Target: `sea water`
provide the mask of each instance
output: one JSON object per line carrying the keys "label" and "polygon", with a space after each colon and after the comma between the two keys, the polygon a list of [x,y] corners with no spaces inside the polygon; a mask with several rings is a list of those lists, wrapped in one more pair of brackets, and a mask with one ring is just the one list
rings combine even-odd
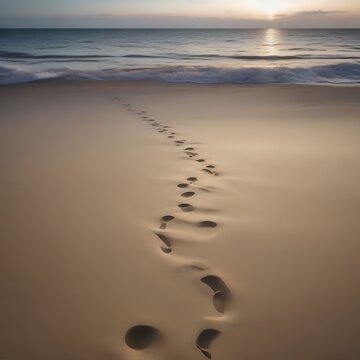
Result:
{"label": "sea water", "polygon": [[336,84],[360,83],[360,30],[344,29],[186,29],[18,29],[11,30],[1,29],[0,34],[0,84],[7,84],[52,78],[73,79],[94,79],[103,80],[132,79],[137,80],[150,79],[171,82],[196,83],[328,83]]}

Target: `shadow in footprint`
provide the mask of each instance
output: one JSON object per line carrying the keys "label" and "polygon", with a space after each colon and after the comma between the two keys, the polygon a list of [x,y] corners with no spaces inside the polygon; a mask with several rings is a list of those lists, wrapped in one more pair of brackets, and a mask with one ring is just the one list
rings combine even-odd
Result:
{"label": "shadow in footprint", "polygon": [[213,304],[216,310],[221,313],[224,313],[229,303],[230,299],[230,291],[229,289],[222,279],[216,276],[212,275],[209,275],[202,278],[201,281],[202,282],[211,288],[214,292],[213,300]]}
{"label": "shadow in footprint", "polygon": [[161,249],[164,253],[168,254],[172,252],[172,247],[171,242],[167,236],[163,234],[155,233],[158,237],[163,243],[162,247],[161,245]]}
{"label": "shadow in footprint", "polygon": [[199,335],[196,340],[196,345],[203,355],[209,359],[213,358],[209,350],[212,343],[221,333],[219,330],[213,329],[204,329]]}
{"label": "shadow in footprint", "polygon": [[145,325],[136,325],[128,330],[125,336],[125,343],[131,348],[135,350],[143,350],[154,344],[156,342],[161,338],[160,332],[155,328],[151,326]]}
{"label": "shadow in footprint", "polygon": [[191,197],[196,194],[194,193],[196,192],[193,192],[189,191],[189,192],[182,193],[181,196],[187,198]]}
{"label": "shadow in footprint", "polygon": [[164,216],[161,219],[162,222],[160,226],[160,229],[165,229],[167,225],[167,223],[174,219],[174,216],[168,215]]}
{"label": "shadow in footprint", "polygon": [[202,171],[209,174],[215,175],[215,173],[207,168],[204,168],[200,170]]}
{"label": "shadow in footprint", "polygon": [[191,182],[196,182],[198,179],[195,177],[188,177],[187,180]]}
{"label": "shadow in footprint", "polygon": [[216,223],[212,221],[203,221],[198,223],[198,226],[202,228],[213,228],[217,227],[217,223]]}
{"label": "shadow in footprint", "polygon": [[181,183],[176,186],[180,188],[185,188],[189,186],[189,185],[185,183]]}
{"label": "shadow in footprint", "polygon": [[192,212],[194,209],[192,205],[183,203],[181,204],[178,205],[178,206],[182,211],[187,212]]}

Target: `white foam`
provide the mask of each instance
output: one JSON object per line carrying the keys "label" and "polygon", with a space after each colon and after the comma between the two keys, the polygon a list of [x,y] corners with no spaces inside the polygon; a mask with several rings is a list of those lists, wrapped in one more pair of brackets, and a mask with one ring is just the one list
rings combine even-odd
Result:
{"label": "white foam", "polygon": [[80,70],[74,70],[67,68],[56,68],[39,71],[19,68],[12,66],[0,67],[0,84],[6,84],[19,83],[54,78],[73,80],[81,79],[102,80],[155,80],[176,83],[195,83],[204,84],[227,83],[250,84],[284,84],[288,83],[301,84],[356,84],[360,83],[360,64],[356,63],[340,63],[340,64],[317,66],[307,68],[301,67],[249,67],[235,68],[213,67],[193,67],[187,66],[126,69]]}

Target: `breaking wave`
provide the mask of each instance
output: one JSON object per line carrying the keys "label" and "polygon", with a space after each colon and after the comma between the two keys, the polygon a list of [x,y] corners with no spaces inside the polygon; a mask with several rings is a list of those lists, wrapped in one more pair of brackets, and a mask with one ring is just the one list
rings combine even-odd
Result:
{"label": "breaking wave", "polygon": [[207,84],[226,83],[249,84],[354,84],[360,83],[360,63],[341,63],[338,64],[308,67],[253,67],[231,68],[218,67],[186,66],[148,67],[127,69],[111,68],[100,70],[76,70],[65,67],[36,71],[18,67],[10,66],[0,66],[0,84],[8,84],[50,79],[81,80],[79,79],[100,80],[152,80],[176,83],[192,83]]}
{"label": "breaking wave", "polygon": [[[265,61],[302,60],[360,60],[360,56],[355,54],[349,55],[343,55],[335,54],[323,55],[319,54],[315,55],[304,54],[290,55],[236,55],[204,54],[171,53],[154,55],[138,54],[127,54],[123,55],[105,54],[101,55],[97,54],[34,54],[23,52],[4,51],[0,50],[0,59],[9,60],[29,60],[33,59],[50,60],[62,59],[81,60],[91,59],[96,60],[96,59],[117,58],[154,59],[183,59],[187,60],[196,59],[228,59],[250,61]],[[291,50],[304,50],[311,51],[311,49],[292,48]]]}

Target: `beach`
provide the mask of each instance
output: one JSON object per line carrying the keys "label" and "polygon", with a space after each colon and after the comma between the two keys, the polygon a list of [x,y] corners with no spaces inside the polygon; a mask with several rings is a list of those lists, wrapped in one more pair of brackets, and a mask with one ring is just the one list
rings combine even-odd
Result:
{"label": "beach", "polygon": [[360,352],[358,340],[360,291],[358,286],[360,226],[359,222],[360,200],[360,86],[282,85],[244,85],[228,84],[196,85],[141,81],[48,80],[0,87],[1,243],[0,360],[141,360],[193,360],[211,358],[215,360],[356,360]]}

